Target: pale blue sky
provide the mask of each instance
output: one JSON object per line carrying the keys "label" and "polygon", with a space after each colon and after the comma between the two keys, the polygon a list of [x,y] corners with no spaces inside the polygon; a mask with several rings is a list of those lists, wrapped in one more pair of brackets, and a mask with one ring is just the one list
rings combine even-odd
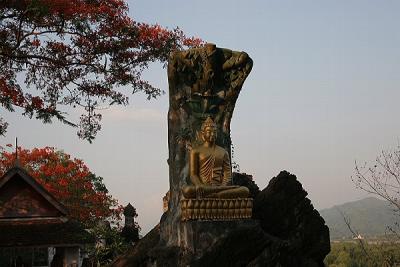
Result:
{"label": "pale blue sky", "polygon": [[[354,166],[354,160],[372,161],[381,150],[392,148],[399,143],[400,125],[396,115],[400,113],[400,64],[399,1],[338,0],[334,1],[312,0],[280,1],[160,1],[138,0],[129,2],[130,14],[139,21],[155,23],[172,28],[178,26],[189,35],[195,35],[218,46],[247,52],[254,59],[254,66],[238,100],[232,123],[232,136],[235,147],[235,161],[239,163],[242,171],[253,174],[258,185],[263,188],[273,176],[285,169],[296,174],[317,209],[325,208],[364,196],[350,181]],[[109,191],[124,204],[131,202],[138,210],[139,216],[138,220],[145,233],[157,223],[161,215],[162,197],[168,189],[167,142],[167,122],[168,98],[166,94],[158,100],[146,101],[144,96],[138,95],[131,98],[131,106],[104,111],[103,129],[92,145],[78,139],[75,130],[60,124],[44,125],[37,121],[24,118],[15,113],[4,115],[10,124],[8,135],[0,139],[1,143],[13,143],[14,137],[18,135],[21,145],[28,147],[55,146],[76,157],[82,158],[96,174],[103,176]],[[167,91],[166,70],[154,63],[144,76],[154,84]]]}

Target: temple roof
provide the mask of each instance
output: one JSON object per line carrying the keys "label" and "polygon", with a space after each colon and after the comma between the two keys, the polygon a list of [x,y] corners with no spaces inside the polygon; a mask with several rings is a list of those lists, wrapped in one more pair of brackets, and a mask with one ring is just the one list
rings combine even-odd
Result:
{"label": "temple roof", "polygon": [[20,166],[14,166],[5,173],[0,179],[0,201],[2,204],[0,207],[0,247],[37,246],[77,246],[89,243],[94,243],[94,237],[86,231],[78,222],[68,219],[68,213],[66,208],[52,195]]}
{"label": "temple roof", "polygon": [[68,213],[67,209],[52,195],[41,185],[25,171],[26,170],[19,166],[14,166],[7,171],[0,179],[0,190],[6,186],[11,180],[16,179],[20,179],[33,189],[35,191],[43,197],[46,201],[63,215],[67,215]]}

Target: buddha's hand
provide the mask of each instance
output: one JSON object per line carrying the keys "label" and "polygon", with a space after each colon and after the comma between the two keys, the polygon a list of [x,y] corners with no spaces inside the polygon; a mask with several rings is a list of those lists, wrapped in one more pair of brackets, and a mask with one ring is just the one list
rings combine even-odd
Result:
{"label": "buddha's hand", "polygon": [[196,197],[202,199],[200,198],[204,198],[204,187],[201,185],[196,185]]}

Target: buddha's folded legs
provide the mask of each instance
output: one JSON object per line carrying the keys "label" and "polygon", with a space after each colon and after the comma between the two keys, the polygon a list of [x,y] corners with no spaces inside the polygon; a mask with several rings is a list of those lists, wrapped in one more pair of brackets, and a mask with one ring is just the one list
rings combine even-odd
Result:
{"label": "buddha's folded legs", "polygon": [[[203,197],[206,198],[228,198],[226,199],[233,198],[244,198],[248,197],[249,193],[249,189],[247,187],[239,186],[204,186],[202,187],[203,191]],[[183,187],[182,192],[184,197],[187,198],[198,198],[196,188],[195,186],[189,186],[191,185]]]}
{"label": "buddha's folded legs", "polygon": [[[215,193],[216,198],[226,199],[235,198],[247,198],[249,195],[249,190],[247,187],[239,186],[238,187],[221,191],[217,193]],[[212,197],[214,196],[209,196]]]}

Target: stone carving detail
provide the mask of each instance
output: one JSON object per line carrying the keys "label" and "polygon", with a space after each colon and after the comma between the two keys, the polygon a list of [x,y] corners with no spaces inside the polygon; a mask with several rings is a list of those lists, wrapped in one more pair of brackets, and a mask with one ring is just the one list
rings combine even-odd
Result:
{"label": "stone carving detail", "polygon": [[202,142],[199,136],[199,130],[201,125],[207,117],[212,117],[218,128],[218,138],[217,143],[230,152],[230,123],[235,104],[242,86],[252,67],[252,61],[245,52],[237,52],[226,49],[216,48],[215,44],[206,44],[205,47],[172,53],[168,65],[168,71],[170,102],[169,117],[170,159],[175,158],[181,149],[188,149]]}
{"label": "stone carving detail", "polygon": [[[180,245],[182,237],[180,235],[182,189],[187,186],[193,185],[189,173],[189,162],[191,150],[199,147],[203,142],[201,135],[201,126],[209,116],[214,122],[217,135],[214,143],[222,148],[230,161],[231,150],[230,123],[234,108],[242,86],[252,67],[252,59],[244,52],[238,52],[227,49],[218,48],[213,44],[206,44],[205,46],[184,51],[178,51],[171,53],[168,63],[169,96],[168,127],[168,138],[169,154],[168,161],[169,167],[170,197],[167,211],[161,222],[161,239],[169,245]],[[207,189],[194,189],[196,198],[198,192],[206,193]],[[233,194],[237,197],[246,198],[248,194]],[[215,196],[211,194],[207,197],[222,198],[231,198],[233,197]],[[227,184],[223,186],[232,186],[232,184]]]}
{"label": "stone carving detail", "polygon": [[248,219],[252,217],[253,198],[222,199],[208,198],[206,199],[181,199],[181,216],[182,221],[193,220],[210,220],[214,221],[221,220],[229,220]]}

